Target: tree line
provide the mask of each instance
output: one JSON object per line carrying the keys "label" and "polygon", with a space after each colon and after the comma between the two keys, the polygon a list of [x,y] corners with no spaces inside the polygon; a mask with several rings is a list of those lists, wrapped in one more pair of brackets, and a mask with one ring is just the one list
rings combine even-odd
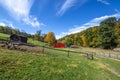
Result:
{"label": "tree line", "polygon": [[66,44],[69,48],[70,45],[75,45],[87,47],[98,47],[106,49],[112,49],[116,47],[120,47],[120,19],[118,19],[114,17],[110,17],[106,19],[99,23],[101,24],[98,26],[91,27],[78,33],[74,34],[68,35],[60,39],[59,40]]}
{"label": "tree line", "polygon": [[39,41],[48,43],[49,45],[53,45],[56,41],[56,40],[55,36],[53,32],[49,32],[46,34],[42,34],[42,31],[40,30],[36,31],[36,33],[34,34],[29,34],[24,31],[19,31],[21,30],[10,28],[12,27],[4,26],[0,26],[0,33],[9,34],[9,35],[14,34],[25,36],[34,40],[38,40]]}

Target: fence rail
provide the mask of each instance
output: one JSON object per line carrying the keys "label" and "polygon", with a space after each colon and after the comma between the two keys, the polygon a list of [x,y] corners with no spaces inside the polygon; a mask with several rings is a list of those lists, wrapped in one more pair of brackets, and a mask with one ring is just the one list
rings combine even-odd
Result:
{"label": "fence rail", "polygon": [[120,54],[109,54],[111,53],[107,54],[109,53],[99,52],[94,53],[92,52],[87,52],[77,51],[67,50],[63,50],[49,47],[43,46],[38,46],[43,48],[43,51],[45,51],[45,49],[49,49],[59,51],[66,52],[68,57],[70,57],[70,53],[72,53],[83,54],[87,56],[87,58],[93,60],[94,58],[94,56],[100,56],[104,57],[117,59],[120,60]]}
{"label": "fence rail", "polygon": [[118,54],[112,54],[108,53],[110,54],[102,52],[98,52],[96,53],[95,54],[95,55],[100,56],[111,58],[118,59],[120,60],[120,55]]}
{"label": "fence rail", "polygon": [[54,48],[43,46],[38,45],[40,46],[38,47],[41,47],[44,54],[44,50],[45,52],[47,48],[48,49],[58,51],[65,52],[67,57],[70,57],[71,55],[71,53],[81,54],[86,55],[87,58],[91,60],[95,59],[93,58],[93,54],[92,53],[84,52],[80,52],[69,50],[65,50]]}

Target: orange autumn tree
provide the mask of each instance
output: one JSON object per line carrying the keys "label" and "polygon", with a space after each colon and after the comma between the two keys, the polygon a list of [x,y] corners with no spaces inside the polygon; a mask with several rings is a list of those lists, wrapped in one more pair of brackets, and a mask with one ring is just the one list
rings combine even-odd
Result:
{"label": "orange autumn tree", "polygon": [[48,32],[48,33],[45,38],[44,41],[48,43],[49,45],[53,45],[56,41],[56,40],[55,36],[53,32]]}
{"label": "orange autumn tree", "polygon": [[88,46],[87,45],[86,39],[84,35],[81,36],[81,37],[83,44],[84,47]]}

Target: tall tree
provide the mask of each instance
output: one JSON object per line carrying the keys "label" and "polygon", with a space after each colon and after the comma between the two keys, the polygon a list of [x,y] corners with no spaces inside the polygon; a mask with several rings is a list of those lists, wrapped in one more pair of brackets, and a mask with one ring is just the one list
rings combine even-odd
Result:
{"label": "tall tree", "polygon": [[46,41],[49,45],[53,45],[56,41],[56,40],[55,36],[53,32],[48,32],[48,33],[45,38],[44,41],[45,39],[45,43]]}
{"label": "tall tree", "polygon": [[116,24],[116,20],[117,21],[115,17],[111,17],[109,18],[104,20],[100,23],[100,27],[98,31],[99,33],[99,40],[101,47],[107,49],[111,48],[111,49],[115,47],[116,47],[115,37],[114,30]]}
{"label": "tall tree", "polygon": [[100,43],[98,39],[99,35],[98,36],[99,27],[101,26],[94,26],[92,29],[92,36],[91,34],[92,38],[92,42],[90,44],[91,47],[97,47],[101,44]]}
{"label": "tall tree", "polygon": [[115,34],[116,38],[117,46],[120,47],[120,20],[119,18],[115,28]]}
{"label": "tall tree", "polygon": [[69,37],[66,37],[65,39],[65,43],[67,47],[71,47],[69,46],[73,44],[72,40],[73,42],[73,39]]}
{"label": "tall tree", "polygon": [[82,35],[81,37],[84,48],[85,47],[87,46],[86,38],[85,35]]}
{"label": "tall tree", "polygon": [[86,41],[85,39],[86,43],[86,46],[92,46],[89,44],[91,44],[93,36],[92,35],[92,28],[88,28],[85,32],[84,35],[85,33],[85,37]]}
{"label": "tall tree", "polygon": [[36,34],[34,35],[34,39],[40,41],[41,37],[41,30],[36,31]]}
{"label": "tall tree", "polygon": [[105,26],[114,27],[116,25],[117,19],[114,17],[110,17],[104,20],[100,23],[100,26]]}

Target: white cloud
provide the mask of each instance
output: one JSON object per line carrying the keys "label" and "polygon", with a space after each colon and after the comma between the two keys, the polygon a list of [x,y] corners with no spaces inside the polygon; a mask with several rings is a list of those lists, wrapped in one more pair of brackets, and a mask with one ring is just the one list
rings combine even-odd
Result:
{"label": "white cloud", "polygon": [[79,32],[86,29],[90,27],[97,26],[101,23],[100,22],[107,18],[112,17],[120,18],[120,14],[118,13],[111,15],[107,15],[96,18],[93,19],[82,25],[75,28],[72,28],[67,31],[69,32],[63,32],[59,35],[56,35],[57,39],[61,38],[61,37],[71,34]]}
{"label": "white cloud", "polygon": [[74,6],[74,2],[75,4],[76,0],[66,0],[64,4],[63,4],[61,8],[58,12],[58,13],[56,14],[61,15],[65,13],[67,9],[72,8],[70,7]]}
{"label": "white cloud", "polygon": [[105,0],[97,0],[97,1],[102,3],[106,5],[110,5],[110,3]]}
{"label": "white cloud", "polygon": [[26,24],[31,25],[34,27],[44,26],[44,24],[43,23],[39,23],[36,17],[29,16],[29,17],[24,18],[23,20]]}
{"label": "white cloud", "polygon": [[117,9],[113,9],[116,11],[114,12],[120,13],[120,11]]}
{"label": "white cloud", "polygon": [[34,27],[42,26],[38,24],[42,24],[36,19],[37,20],[33,20],[37,17],[31,17],[30,12],[30,10],[33,4],[34,0],[0,0],[0,5],[2,5],[6,10],[10,12],[10,16],[11,14],[13,18],[14,16],[14,18],[19,20],[24,21],[24,23],[29,24],[27,23],[26,22],[26,21],[22,20],[27,18],[31,24],[28,25],[30,25]]}
{"label": "white cloud", "polygon": [[62,15],[69,9],[74,6],[76,6],[76,4],[79,5],[76,3],[80,3],[78,4],[80,5],[84,4],[87,0],[65,0],[64,4],[61,6],[60,10],[58,10],[57,15]]}
{"label": "white cloud", "polygon": [[15,29],[14,25],[12,23],[0,22],[0,26],[5,26],[3,27],[7,26],[12,28]]}
{"label": "white cloud", "polygon": [[63,34],[58,34],[60,35],[55,35],[56,39],[59,39],[63,37],[64,36],[66,35]]}
{"label": "white cloud", "polygon": [[11,23],[9,24],[8,25],[8,26],[14,29],[15,29],[14,25]]}
{"label": "white cloud", "polygon": [[6,24],[2,22],[0,22],[0,26],[6,26]]}
{"label": "white cloud", "polygon": [[33,0],[0,0],[1,5],[6,9],[12,14],[12,16],[19,18],[20,17],[25,17],[29,15],[30,10],[33,3]]}

